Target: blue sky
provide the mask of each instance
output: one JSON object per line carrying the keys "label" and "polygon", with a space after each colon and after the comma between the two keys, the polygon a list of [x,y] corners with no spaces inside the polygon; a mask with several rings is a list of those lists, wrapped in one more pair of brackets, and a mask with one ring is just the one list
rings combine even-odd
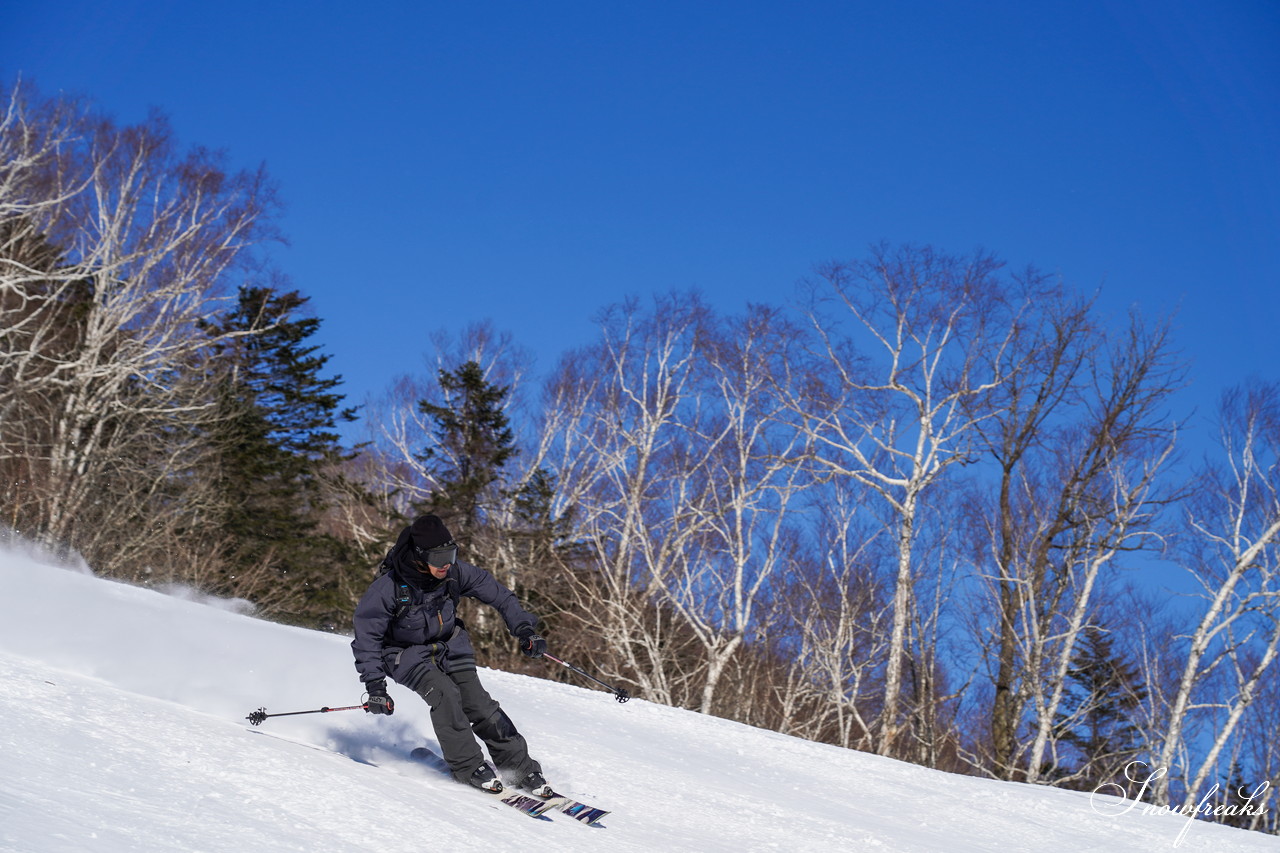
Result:
{"label": "blue sky", "polygon": [[985,247],[1019,267],[1031,263],[1086,291],[1102,287],[1102,305],[1117,314],[1134,302],[1151,315],[1178,309],[1177,342],[1193,363],[1188,404],[1206,409],[1222,388],[1252,374],[1277,379],[1280,271],[1280,6],[1272,2],[712,2],[260,3],[62,2],[5,4],[0,26],[0,78],[28,77],[44,91],[83,94],[125,123],[162,108],[183,142],[225,149],[238,167],[265,163],[288,207],[280,224],[291,242],[274,256],[324,321],[320,340],[353,403],[422,367],[434,333],[488,318],[533,351],[545,371],[562,351],[594,337],[593,314],[624,296],[695,287],[727,311],[750,301],[783,302],[817,263],[863,256],[874,241],[930,243],[955,253]]}

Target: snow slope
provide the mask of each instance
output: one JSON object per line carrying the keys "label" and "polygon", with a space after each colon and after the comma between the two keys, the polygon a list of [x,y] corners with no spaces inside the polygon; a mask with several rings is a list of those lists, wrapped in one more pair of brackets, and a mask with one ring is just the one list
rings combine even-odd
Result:
{"label": "snow slope", "polygon": [[273,713],[359,703],[361,695],[346,638],[268,623],[218,607],[103,580],[9,550],[0,558],[0,851],[335,851],[520,850],[543,851],[606,850],[721,851],[763,850],[996,851],[1172,850],[1225,851],[1277,851],[1280,839],[1136,809],[1117,816],[1119,802],[1079,793],[955,776],[636,700],[621,706],[607,694],[486,669],[484,681],[521,728],[556,787],[614,811],[601,831],[567,821],[536,822],[455,784],[406,757],[412,747],[434,743],[425,703],[395,686],[396,715],[379,719],[358,711],[271,719],[253,728],[244,717],[262,704]]}

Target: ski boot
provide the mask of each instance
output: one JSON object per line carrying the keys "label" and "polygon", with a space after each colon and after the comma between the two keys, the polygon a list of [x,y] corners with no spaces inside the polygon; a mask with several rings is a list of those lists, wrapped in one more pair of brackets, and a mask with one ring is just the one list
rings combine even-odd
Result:
{"label": "ski boot", "polygon": [[468,780],[468,784],[485,792],[497,794],[503,792],[503,785],[491,767],[486,763],[482,762],[473,772]]}
{"label": "ski boot", "polygon": [[545,780],[541,773],[537,771],[533,771],[517,782],[515,786],[540,799],[548,799],[557,795]]}

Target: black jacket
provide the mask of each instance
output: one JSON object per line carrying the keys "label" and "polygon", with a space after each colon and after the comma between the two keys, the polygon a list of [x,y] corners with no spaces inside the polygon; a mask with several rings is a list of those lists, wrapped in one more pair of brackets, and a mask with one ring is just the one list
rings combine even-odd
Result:
{"label": "black jacket", "polygon": [[[416,572],[408,562],[408,527],[384,561],[391,568],[371,583],[355,610],[352,647],[356,667],[363,682],[388,677],[413,689],[425,673],[422,667],[437,667],[447,672],[475,667],[475,653],[467,632],[458,619],[455,609],[459,595],[475,598],[497,609],[513,636],[536,629],[537,618],[523,609],[514,594],[485,570],[457,560],[442,583]],[[409,601],[401,603],[401,590],[407,588]]]}

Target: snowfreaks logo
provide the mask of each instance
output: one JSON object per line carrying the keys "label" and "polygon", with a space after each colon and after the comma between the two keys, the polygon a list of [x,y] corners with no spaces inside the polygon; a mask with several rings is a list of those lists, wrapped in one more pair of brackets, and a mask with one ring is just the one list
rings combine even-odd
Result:
{"label": "snowfreaks logo", "polygon": [[[1126,788],[1116,783],[1106,783],[1095,789],[1089,801],[1094,812],[1105,816],[1114,817],[1127,813],[1140,805],[1142,814],[1162,815],[1177,814],[1188,818],[1174,842],[1175,847],[1180,846],[1197,815],[1208,817],[1241,816],[1258,816],[1265,813],[1270,783],[1265,780],[1251,791],[1242,787],[1237,792],[1238,802],[1228,805],[1219,802],[1215,806],[1214,799],[1222,789],[1216,782],[1196,804],[1189,801],[1180,807],[1160,806],[1140,802],[1152,782],[1160,779],[1167,774],[1168,768],[1161,767],[1143,776],[1148,766],[1145,762],[1134,761],[1125,767],[1125,776],[1129,781],[1142,786],[1132,798],[1127,797]],[[1120,803],[1099,799],[1099,795],[1119,797]]]}

